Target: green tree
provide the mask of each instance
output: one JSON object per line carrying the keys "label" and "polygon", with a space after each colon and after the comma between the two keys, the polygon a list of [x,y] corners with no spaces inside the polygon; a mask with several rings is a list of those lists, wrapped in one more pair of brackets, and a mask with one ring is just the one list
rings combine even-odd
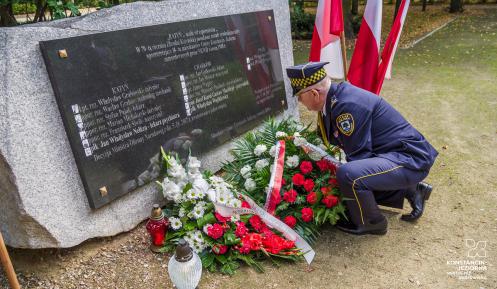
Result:
{"label": "green tree", "polygon": [[15,0],[0,0],[0,26],[12,26],[17,25],[17,21],[14,15],[13,10],[13,4],[17,1]]}

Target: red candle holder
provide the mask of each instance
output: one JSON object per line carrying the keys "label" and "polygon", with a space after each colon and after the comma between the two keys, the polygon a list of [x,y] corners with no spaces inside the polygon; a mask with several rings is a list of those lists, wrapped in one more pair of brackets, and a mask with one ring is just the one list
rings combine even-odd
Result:
{"label": "red candle holder", "polygon": [[168,220],[164,216],[162,210],[158,204],[154,204],[152,210],[151,215],[146,225],[146,228],[151,238],[151,243],[150,247],[151,251],[158,253],[163,246],[166,238],[168,226],[169,224]]}

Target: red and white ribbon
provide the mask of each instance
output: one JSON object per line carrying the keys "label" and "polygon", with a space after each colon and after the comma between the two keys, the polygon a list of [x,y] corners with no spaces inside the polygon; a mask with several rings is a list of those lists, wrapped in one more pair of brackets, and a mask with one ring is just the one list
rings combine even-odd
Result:
{"label": "red and white ribbon", "polygon": [[273,171],[271,175],[269,184],[267,192],[266,201],[264,208],[266,211],[273,216],[277,205],[276,200],[282,198],[279,196],[281,190],[284,166],[285,150],[285,140],[278,140],[275,146],[275,156],[273,164]]}
{"label": "red and white ribbon", "polygon": [[341,162],[334,157],[330,155],[324,150],[317,146],[310,143],[306,141],[306,143],[302,145],[301,146],[308,155],[310,151],[312,151],[320,155],[320,157],[332,163],[337,167],[341,166],[342,164]]}

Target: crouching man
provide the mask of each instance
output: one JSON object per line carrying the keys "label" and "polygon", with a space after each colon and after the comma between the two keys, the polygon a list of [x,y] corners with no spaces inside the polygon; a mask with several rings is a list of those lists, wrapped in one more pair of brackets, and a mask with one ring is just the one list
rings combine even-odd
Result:
{"label": "crouching man", "polygon": [[378,205],[399,208],[403,207],[404,197],[408,200],[412,208],[412,212],[401,217],[404,221],[414,221],[421,217],[425,204],[432,190],[431,186],[420,181],[426,178],[438,153],[423,136],[396,110],[382,98],[372,93],[345,82],[336,84],[328,77],[323,67],[328,62],[312,62],[287,68],[287,73],[297,99],[309,110],[318,112],[318,128],[325,143],[339,146],[346,154],[347,163],[337,169],[337,180],[344,196],[351,200],[346,201],[350,222],[340,222],[337,227],[346,232],[354,234],[385,234],[387,230],[387,220],[379,210]]}

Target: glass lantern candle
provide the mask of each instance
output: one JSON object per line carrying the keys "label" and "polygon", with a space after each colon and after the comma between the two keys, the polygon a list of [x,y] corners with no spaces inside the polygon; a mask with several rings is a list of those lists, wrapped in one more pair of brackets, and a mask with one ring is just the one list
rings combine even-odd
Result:
{"label": "glass lantern candle", "polygon": [[195,289],[200,281],[202,273],[202,265],[201,261],[199,257],[189,246],[187,242],[181,238],[176,249],[176,253],[170,258],[168,266],[168,271],[170,278],[175,286],[179,289]]}

